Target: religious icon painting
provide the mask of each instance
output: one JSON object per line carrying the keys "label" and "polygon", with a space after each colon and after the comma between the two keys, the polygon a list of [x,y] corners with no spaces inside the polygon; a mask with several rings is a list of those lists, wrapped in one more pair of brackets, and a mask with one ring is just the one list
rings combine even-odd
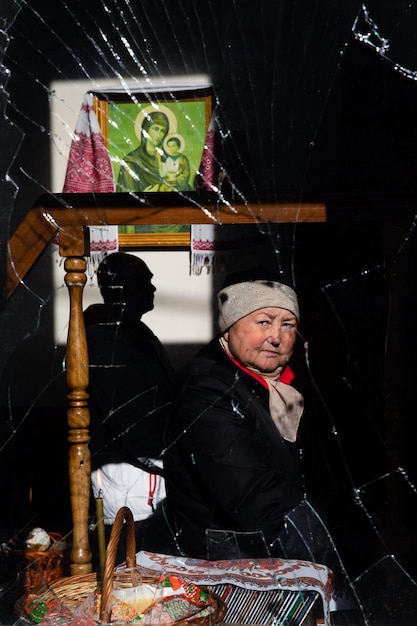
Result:
{"label": "religious icon painting", "polygon": [[[200,190],[212,191],[215,184],[214,148],[215,142],[215,130],[213,120],[213,90],[209,83],[203,85],[173,86],[150,90],[108,91],[92,92],[94,109],[112,165],[115,191],[123,193],[156,194],[169,192],[182,195],[186,198]],[[142,235],[140,245],[144,245],[143,235],[149,234],[149,244],[153,245],[154,239],[158,238],[158,245],[188,245],[190,239],[189,226],[167,225],[154,226],[124,226],[119,228],[119,238],[122,246],[125,238],[127,246],[138,243],[136,235]]]}

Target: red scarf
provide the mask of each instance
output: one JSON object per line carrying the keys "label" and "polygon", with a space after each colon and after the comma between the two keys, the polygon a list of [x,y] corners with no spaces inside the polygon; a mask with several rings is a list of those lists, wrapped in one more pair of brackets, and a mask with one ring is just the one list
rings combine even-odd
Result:
{"label": "red scarf", "polygon": [[[233,363],[240,369],[254,378],[267,389],[269,389],[268,385],[265,379],[261,376],[257,374],[240,364],[234,357],[227,353],[226,353]],[[279,378],[280,382],[290,385],[295,377],[295,373],[293,371],[290,366],[286,365]]]}

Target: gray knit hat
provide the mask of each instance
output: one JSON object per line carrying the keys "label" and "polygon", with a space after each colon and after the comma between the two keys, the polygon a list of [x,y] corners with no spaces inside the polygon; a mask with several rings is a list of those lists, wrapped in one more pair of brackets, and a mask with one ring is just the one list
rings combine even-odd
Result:
{"label": "gray knit hat", "polygon": [[278,307],[286,309],[293,313],[299,322],[299,309],[297,296],[294,290],[290,287],[281,283],[269,280],[255,280],[232,284],[220,290],[217,296],[218,312],[219,310],[218,325],[222,333],[240,319],[261,308],[272,307]]}

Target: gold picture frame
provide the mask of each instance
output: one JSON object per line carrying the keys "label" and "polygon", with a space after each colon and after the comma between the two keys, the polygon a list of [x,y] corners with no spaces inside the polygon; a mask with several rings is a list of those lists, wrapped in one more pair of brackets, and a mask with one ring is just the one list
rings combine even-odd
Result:
{"label": "gold picture frame", "polygon": [[[189,198],[201,188],[208,189],[207,185],[214,182],[213,152],[206,148],[214,139],[208,140],[213,113],[213,93],[210,85],[202,87],[183,88],[171,91],[123,92],[108,91],[92,92],[94,109],[113,168],[115,188],[116,192],[142,192],[151,202],[153,193],[174,193],[178,198],[182,193]],[[124,247],[190,247],[190,225],[177,225],[144,226],[136,225],[119,227],[119,246]]]}

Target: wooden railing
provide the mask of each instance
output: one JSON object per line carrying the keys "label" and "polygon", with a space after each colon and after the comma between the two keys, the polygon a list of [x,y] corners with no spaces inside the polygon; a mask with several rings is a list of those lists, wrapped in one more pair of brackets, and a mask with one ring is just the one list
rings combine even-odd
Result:
{"label": "wooden railing", "polygon": [[89,573],[92,569],[91,554],[88,538],[88,518],[89,514],[91,459],[88,445],[90,417],[88,403],[89,364],[82,303],[84,286],[86,282],[86,258],[89,254],[88,226],[120,225],[201,224],[236,224],[306,222],[324,222],[327,218],[326,205],[319,203],[303,203],[223,204],[219,204],[208,195],[204,198],[172,194],[139,194],[63,194],[42,196],[28,213],[8,242],[6,298],[9,298],[49,243],[58,232],[60,255],[65,258],[65,280],[69,293],[70,308],[66,363],[68,394],[69,485],[73,523],[73,541],[71,555],[71,574]]}

